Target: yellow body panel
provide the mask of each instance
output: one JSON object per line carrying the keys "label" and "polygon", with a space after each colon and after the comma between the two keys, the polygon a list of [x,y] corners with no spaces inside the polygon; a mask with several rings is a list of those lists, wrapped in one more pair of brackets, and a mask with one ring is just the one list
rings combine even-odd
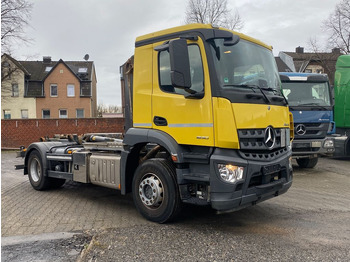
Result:
{"label": "yellow body panel", "polygon": [[[189,99],[180,94],[169,93],[165,92],[160,89],[158,74],[158,52],[153,52],[153,59],[154,63],[153,72],[153,85],[152,106],[153,108],[152,117],[157,116],[163,117],[167,120],[168,124],[167,126],[157,126],[153,123],[152,128],[160,130],[165,132],[171,136],[180,144],[184,144],[206,146],[214,146],[213,123],[211,93],[209,74],[206,57],[202,40],[200,40],[193,42],[199,46],[201,52],[204,72],[204,81],[205,85],[204,89],[205,95],[203,99]],[[164,42],[154,43],[154,47],[163,43]]]}
{"label": "yellow body panel", "polygon": [[251,129],[266,128],[267,126],[271,126],[275,128],[289,128],[290,125],[289,120],[289,112],[288,107],[284,106],[280,106],[265,104],[249,104],[237,103],[232,105],[232,107],[235,117],[237,129]]}
{"label": "yellow body panel", "polygon": [[290,127],[290,136],[291,142],[294,138],[294,122],[293,115],[290,111],[289,113]]}
{"label": "yellow body panel", "polygon": [[215,135],[215,147],[239,149],[239,143],[237,129],[264,129],[269,126],[276,128],[290,128],[290,122],[286,122],[289,118],[289,111],[287,107],[261,104],[249,104],[237,103],[233,104],[228,100],[224,98],[218,98],[214,97],[213,100],[214,119]]}
{"label": "yellow body panel", "polygon": [[214,97],[213,100],[213,107],[215,119],[214,121],[215,131],[215,146],[223,148],[232,148],[239,149],[239,143],[234,113],[232,109],[232,105],[230,101],[226,99]]}
{"label": "yellow body panel", "polygon": [[[133,127],[151,128],[152,124],[151,113],[152,105],[151,107],[152,84],[152,50],[151,46],[144,46],[135,49],[134,72],[138,72],[134,74],[134,78],[133,109]],[[137,89],[137,92],[134,90]]]}

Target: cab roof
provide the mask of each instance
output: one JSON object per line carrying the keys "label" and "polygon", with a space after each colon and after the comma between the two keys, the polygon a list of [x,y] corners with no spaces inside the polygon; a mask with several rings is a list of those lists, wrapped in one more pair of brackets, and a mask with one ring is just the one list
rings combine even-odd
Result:
{"label": "cab roof", "polygon": [[328,77],[327,74],[308,73],[290,72],[280,72],[280,77],[282,82],[296,81],[313,82],[324,82],[328,81]]}
{"label": "cab roof", "polygon": [[342,55],[338,57],[336,64],[336,69],[343,68],[349,68],[350,66],[350,55]]}
{"label": "cab roof", "polygon": [[272,50],[272,46],[270,46],[258,40],[241,33],[223,28],[216,27],[210,24],[189,24],[187,25],[179,26],[147,34],[137,37],[135,45],[136,47],[156,42],[161,41],[167,38],[168,39],[172,37],[174,38],[191,33],[204,33],[208,34],[212,33],[214,36],[214,30],[227,31],[240,36],[240,38],[254,43],[262,46],[271,50]]}

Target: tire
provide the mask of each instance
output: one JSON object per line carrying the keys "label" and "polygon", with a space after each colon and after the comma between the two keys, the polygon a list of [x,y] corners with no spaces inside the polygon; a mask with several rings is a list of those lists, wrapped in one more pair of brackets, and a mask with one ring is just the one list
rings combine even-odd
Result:
{"label": "tire", "polygon": [[299,167],[304,168],[314,168],[318,162],[318,157],[314,157],[316,158],[300,158],[296,159],[297,163],[298,163]]}
{"label": "tire", "polygon": [[53,178],[49,178],[49,184],[50,188],[56,189],[61,187],[66,181],[65,179]]}
{"label": "tire", "polygon": [[30,154],[28,161],[28,172],[29,180],[33,188],[40,191],[49,188],[49,179],[48,177],[44,175],[44,169],[42,159],[40,154],[37,150],[33,150]]}
{"label": "tire", "polygon": [[178,186],[175,177],[175,169],[169,160],[162,159],[149,159],[144,162],[136,169],[132,184],[132,189],[134,203],[138,211],[147,219],[154,222],[163,223],[168,222],[175,219],[180,212],[181,208],[181,199],[180,199]]}

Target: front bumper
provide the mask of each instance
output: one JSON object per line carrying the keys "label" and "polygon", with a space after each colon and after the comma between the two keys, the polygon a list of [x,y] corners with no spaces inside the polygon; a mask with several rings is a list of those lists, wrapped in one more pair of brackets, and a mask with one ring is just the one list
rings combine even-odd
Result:
{"label": "front bumper", "polygon": [[[334,138],[328,137],[327,137],[323,139],[294,139],[292,143],[293,158],[294,157],[299,157],[312,155],[317,154],[333,154],[335,151],[335,145]],[[333,146],[329,147],[324,146],[330,141],[332,141]]]}
{"label": "front bumper", "polygon": [[[242,158],[236,150],[216,149],[210,160],[210,199],[212,208],[220,211],[237,210],[257,203],[279,195],[285,193],[291,187],[293,178],[293,172],[290,165],[291,150],[277,156],[272,160],[267,161],[261,160],[251,160]],[[217,167],[221,163],[228,164],[232,164],[244,167],[244,171],[243,180],[237,182],[233,184],[223,181],[220,177]]]}

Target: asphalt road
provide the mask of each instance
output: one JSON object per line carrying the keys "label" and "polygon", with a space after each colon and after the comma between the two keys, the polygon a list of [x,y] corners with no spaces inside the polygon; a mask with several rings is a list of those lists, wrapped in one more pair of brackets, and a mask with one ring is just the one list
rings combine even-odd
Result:
{"label": "asphalt road", "polygon": [[[13,171],[13,164],[21,164],[21,159],[14,159],[14,153],[2,152],[1,184],[2,230],[2,261],[89,261],[230,261],[349,261],[350,253],[350,159],[321,159],[315,169],[300,169],[294,165],[294,181],[291,189],[285,194],[252,207],[232,213],[217,214],[210,209],[191,206],[185,207],[179,220],[172,224],[160,225],[146,221],[137,213],[132,203],[131,196],[122,196],[113,190],[75,183],[67,183],[62,189],[39,192],[32,189],[26,176],[22,176],[22,171]],[[75,232],[66,238],[57,237],[57,232]]]}

